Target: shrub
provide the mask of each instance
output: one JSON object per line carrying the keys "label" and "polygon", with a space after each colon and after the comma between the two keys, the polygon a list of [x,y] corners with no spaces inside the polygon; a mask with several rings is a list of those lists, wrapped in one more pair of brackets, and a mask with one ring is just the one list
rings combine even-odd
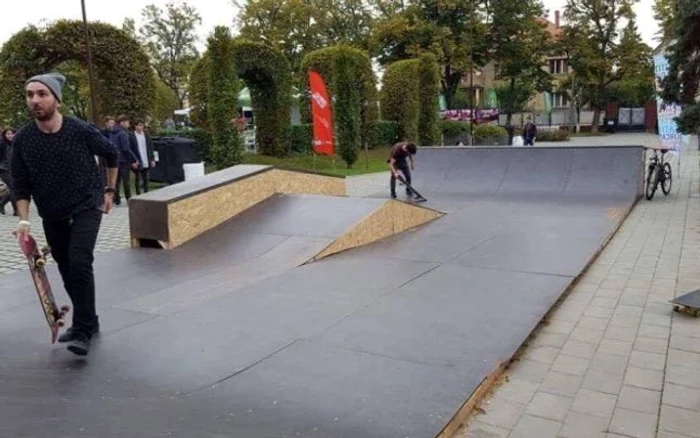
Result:
{"label": "shrub", "polygon": [[356,57],[349,53],[341,51],[333,58],[333,87],[335,91],[335,123],[337,143],[341,156],[349,169],[357,159],[361,139],[361,101],[360,97],[361,83],[361,76],[357,74],[359,67]]}
{"label": "shrub", "polygon": [[486,145],[508,145],[508,133],[505,128],[497,125],[489,124],[483,124],[481,125],[477,125],[474,129],[474,133],[475,143]]}
{"label": "shrub", "polygon": [[228,29],[223,26],[217,26],[213,34],[208,41],[208,50],[211,61],[209,80],[208,113],[213,136],[212,153],[212,161],[219,168],[225,168],[238,164],[242,161],[243,143],[235,127],[231,122],[237,116],[235,106],[231,102],[236,102],[239,91],[238,82],[233,69],[233,56]]}
{"label": "shrub", "polygon": [[414,59],[408,59],[394,62],[388,65],[383,76],[383,85],[381,95],[381,107],[382,119],[394,121],[398,124],[398,141],[409,141],[418,142],[418,125],[420,105],[418,89],[418,62]]}
{"label": "shrub", "polygon": [[460,141],[464,144],[468,144],[468,136],[470,132],[470,124],[467,122],[452,120],[441,120],[438,125],[443,137],[444,144],[449,145],[457,145]]}
{"label": "shrub", "polygon": [[439,138],[439,108],[440,76],[438,64],[434,55],[430,54],[426,54],[419,57],[418,71],[419,79],[418,83],[419,91],[419,112],[418,125],[419,141],[421,145],[434,145],[438,144]]}
{"label": "shrub", "polygon": [[368,148],[373,148],[391,146],[398,141],[398,122],[383,120],[381,121],[376,121],[371,123],[369,128],[368,143]]}
{"label": "shrub", "polygon": [[289,130],[290,146],[292,153],[303,154],[309,154],[313,149],[313,124],[301,124],[299,125],[290,125]]}
{"label": "shrub", "polygon": [[[335,86],[333,62],[334,58],[341,54],[345,54],[355,59],[355,70],[353,74],[358,78],[360,85],[358,89],[360,105],[360,128],[361,142],[370,142],[369,133],[371,123],[378,120],[377,97],[376,81],[370,58],[366,52],[347,45],[336,45],[310,52],[304,56],[300,68],[303,73],[303,82],[300,86],[301,101],[300,106],[303,121],[311,122],[311,113],[310,88],[308,74],[308,70],[314,70],[324,77],[330,97],[334,98],[338,91]],[[332,110],[335,120],[336,107],[337,102],[332,102]]]}
{"label": "shrub", "polygon": [[432,145],[437,144],[439,137],[439,128],[438,124],[440,75],[438,65],[434,55],[426,54],[419,58],[397,61],[388,65],[384,75],[384,83],[382,89],[381,107],[383,119],[396,121],[399,127],[398,134],[400,141],[412,141],[424,145]]}
{"label": "shrub", "polygon": [[537,134],[536,141],[539,142],[541,141],[544,142],[570,141],[570,135],[568,131],[562,130],[539,130]]}

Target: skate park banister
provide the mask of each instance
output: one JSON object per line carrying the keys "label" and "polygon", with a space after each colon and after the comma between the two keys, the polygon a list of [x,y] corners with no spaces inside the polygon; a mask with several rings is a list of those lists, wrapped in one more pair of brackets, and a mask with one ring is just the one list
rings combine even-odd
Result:
{"label": "skate park banister", "polygon": [[201,177],[168,186],[161,189],[134,197],[129,202],[129,218],[131,243],[132,247],[152,247],[166,249],[172,249],[217,226],[275,194],[313,194],[335,196],[346,196],[344,178],[318,173],[286,170],[264,165],[236,165]]}

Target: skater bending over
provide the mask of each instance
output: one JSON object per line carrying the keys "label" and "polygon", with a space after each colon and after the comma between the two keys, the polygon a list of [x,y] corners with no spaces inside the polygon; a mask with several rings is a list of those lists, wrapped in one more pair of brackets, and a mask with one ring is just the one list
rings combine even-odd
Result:
{"label": "skater bending over", "polygon": [[[100,329],[95,304],[95,283],[93,271],[94,249],[103,214],[109,213],[113,205],[113,194],[117,176],[118,154],[117,148],[97,130],[79,119],[61,115],[58,109],[62,99],[62,88],[66,79],[61,74],[52,73],[33,77],[27,81],[25,88],[26,103],[35,119],[18,131],[14,138],[11,168],[14,194],[20,221],[14,233],[20,240],[30,232],[29,211],[30,200],[34,200],[52,256],[56,262],[65,288],[73,305],[72,327],[59,337],[59,342],[69,342],[68,350],[78,355],[87,355],[92,337]],[[108,175],[106,187],[95,156],[105,158]]]}
{"label": "skater bending over", "polygon": [[[396,180],[399,176],[399,171],[402,172],[406,181],[410,186],[411,182],[411,170],[415,169],[414,159],[417,149],[415,144],[406,142],[402,142],[395,144],[392,148],[388,161],[391,173],[390,186],[392,198],[396,198]],[[408,186],[405,191],[408,197],[412,196],[412,192]],[[410,169],[407,160],[410,161]]]}

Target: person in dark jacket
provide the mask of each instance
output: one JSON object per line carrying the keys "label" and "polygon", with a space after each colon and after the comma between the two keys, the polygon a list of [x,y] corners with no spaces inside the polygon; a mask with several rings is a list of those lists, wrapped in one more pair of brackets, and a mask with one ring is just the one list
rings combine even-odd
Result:
{"label": "person in dark jacket", "polygon": [[136,119],[134,126],[134,131],[131,135],[131,140],[133,144],[132,149],[136,150],[136,155],[138,159],[139,165],[138,169],[134,170],[136,175],[135,188],[137,195],[142,192],[147,193],[149,190],[149,173],[151,168],[155,167],[155,162],[153,150],[153,145],[151,137],[145,130],[145,124],[142,120]]}
{"label": "person in dark jacket", "polygon": [[119,169],[117,179],[116,192],[114,198],[114,202],[117,206],[121,204],[120,185],[123,185],[124,195],[127,201],[131,198],[131,170],[138,170],[138,164],[137,154],[133,144],[130,140],[128,130],[130,123],[128,116],[122,115],[118,117],[117,122],[114,126],[111,138],[119,151]]}
{"label": "person in dark jacket", "polygon": [[12,191],[12,179],[10,170],[11,166],[14,132],[13,128],[7,128],[2,131],[2,137],[0,140],[0,180],[4,183],[7,188],[7,192],[0,196],[0,214],[5,215],[5,207],[7,203],[11,203],[13,210],[13,215],[17,216],[17,210],[16,201]]}
{"label": "person in dark jacket", "polygon": [[[88,354],[92,337],[100,330],[95,301],[94,251],[103,214],[111,212],[117,174],[118,154],[117,148],[97,130],[77,118],[62,115],[58,109],[62,99],[62,90],[66,77],[57,73],[49,73],[32,77],[25,84],[25,101],[35,119],[21,128],[14,137],[11,167],[14,194],[16,198],[19,221],[13,233],[18,239],[24,239],[30,234],[29,207],[32,200],[41,219],[46,240],[73,306],[72,327],[59,337],[59,342],[68,342],[68,350],[81,357]],[[107,161],[109,183],[106,187],[94,156],[102,156]]]}

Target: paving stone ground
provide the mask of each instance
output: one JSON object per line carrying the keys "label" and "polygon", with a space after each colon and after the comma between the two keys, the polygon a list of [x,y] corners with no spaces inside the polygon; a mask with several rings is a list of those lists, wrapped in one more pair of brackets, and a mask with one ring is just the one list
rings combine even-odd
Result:
{"label": "paving stone ground", "polygon": [[[129,233],[128,208],[124,204],[116,206],[108,215],[104,215],[96,246],[96,252],[104,252],[129,246]],[[9,204],[6,208],[6,215],[0,215],[0,275],[19,269],[27,268],[26,260],[20,250],[15,237],[11,233],[16,227],[19,218],[12,216],[12,209]],[[31,232],[42,246],[46,242],[41,221],[32,203],[30,207],[30,221],[32,225]],[[48,263],[53,262],[49,257]]]}
{"label": "paving stone ground", "polygon": [[[680,158],[680,178],[675,177],[672,193],[665,197],[659,189],[652,201],[641,200],[603,252],[541,328],[537,330],[514,364],[506,372],[507,378],[492,391],[456,436],[460,438],[532,437],[611,438],[615,437],[666,438],[700,437],[700,319],[673,312],[668,300],[700,287],[700,165],[696,138]],[[673,171],[678,174],[678,163],[674,162]]]}

